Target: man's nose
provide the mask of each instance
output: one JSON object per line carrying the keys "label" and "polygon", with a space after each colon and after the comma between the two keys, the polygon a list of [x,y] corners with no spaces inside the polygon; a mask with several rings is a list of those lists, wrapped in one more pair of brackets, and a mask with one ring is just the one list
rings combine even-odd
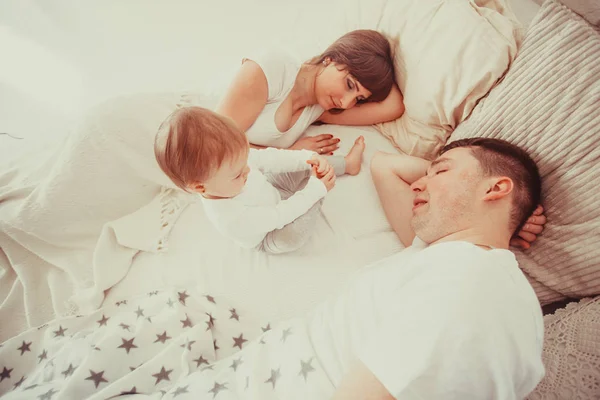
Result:
{"label": "man's nose", "polygon": [[426,177],[423,177],[419,179],[416,181],[412,183],[410,187],[413,192],[421,192],[425,190],[426,186]]}

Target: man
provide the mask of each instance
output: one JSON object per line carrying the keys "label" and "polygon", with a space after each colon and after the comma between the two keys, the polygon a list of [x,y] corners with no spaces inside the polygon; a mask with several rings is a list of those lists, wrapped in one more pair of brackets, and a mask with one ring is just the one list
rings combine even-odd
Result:
{"label": "man", "polygon": [[[530,232],[539,233],[545,220],[539,207],[541,185],[537,166],[524,151],[506,142],[493,139],[474,138],[457,141],[445,147],[433,163],[407,156],[377,154],[372,163],[373,177],[387,216],[403,244],[414,243],[411,247],[371,268],[346,295],[345,306],[355,305],[356,315],[364,310],[381,315],[348,317],[343,323],[354,327],[344,340],[357,340],[361,346],[349,346],[352,360],[338,371],[329,371],[331,375],[342,374],[333,399],[519,399],[531,392],[543,377],[544,370],[541,358],[543,338],[543,320],[539,304],[531,287],[519,269],[513,254],[508,249],[512,236],[527,224]],[[337,301],[336,313],[346,308]],[[526,220],[535,209],[534,220]],[[320,338],[312,337],[317,347]],[[378,328],[370,331],[368,325]],[[335,346],[343,349],[344,343]]]}

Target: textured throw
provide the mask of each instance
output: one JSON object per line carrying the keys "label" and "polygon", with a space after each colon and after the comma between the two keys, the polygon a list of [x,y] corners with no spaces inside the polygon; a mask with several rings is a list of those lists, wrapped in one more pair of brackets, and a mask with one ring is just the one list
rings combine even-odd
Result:
{"label": "textured throw", "polygon": [[580,17],[556,1],[546,2],[532,23],[526,35],[521,51],[504,79],[474,111],[472,116],[453,133],[451,140],[476,136],[491,137],[507,140],[527,150],[537,162],[543,179],[543,202],[548,220],[545,230],[531,250],[517,254],[521,266],[528,276],[542,304],[550,303],[565,297],[582,297],[600,294],[600,197],[598,190],[600,171],[600,55],[600,34]]}
{"label": "textured throw", "polygon": [[596,399],[600,397],[600,296],[593,299],[589,298],[583,299],[577,303],[571,303],[564,309],[557,310],[555,314],[545,316],[545,337],[543,358],[546,370],[546,375],[536,389],[527,399],[533,400],[552,399]]}
{"label": "textured throw", "polygon": [[54,318],[98,308],[104,297],[104,291],[119,282],[127,273],[134,257],[140,250],[156,252],[164,251],[169,232],[183,209],[189,204],[191,196],[175,188],[159,168],[154,157],[153,144],[157,128],[165,117],[175,109],[179,101],[183,101],[181,93],[149,95],[145,94],[114,99],[90,109],[55,152],[44,149],[35,154],[28,154],[8,165],[0,165],[0,289],[0,320],[12,322],[0,324],[0,341]]}

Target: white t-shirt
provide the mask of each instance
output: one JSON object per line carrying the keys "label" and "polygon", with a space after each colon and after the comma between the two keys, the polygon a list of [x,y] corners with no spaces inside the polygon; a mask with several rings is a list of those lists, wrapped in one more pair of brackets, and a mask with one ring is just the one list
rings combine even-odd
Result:
{"label": "white t-shirt", "polygon": [[286,200],[282,200],[280,193],[267,179],[263,173],[277,173],[292,172],[311,169],[306,162],[316,153],[306,150],[284,150],[272,148],[260,150],[250,149],[248,163],[250,170],[247,181],[241,193],[233,198],[223,199],[209,199],[201,197],[207,217],[223,235],[230,238],[243,248],[254,248],[262,241],[267,233],[282,228],[302,215],[327,194],[327,190],[324,184],[314,176],[310,177],[305,187],[297,192]]}
{"label": "white t-shirt", "polygon": [[277,48],[247,58],[257,63],[261,68],[266,76],[268,87],[268,98],[265,106],[254,123],[246,132],[250,142],[257,145],[288,148],[295,143],[311,124],[321,116],[325,110],[318,104],[308,106],[303,109],[302,113],[294,125],[284,132],[280,132],[275,123],[275,114],[281,104],[287,97],[292,89],[301,66],[302,62],[283,48]]}
{"label": "white t-shirt", "polygon": [[337,386],[354,360],[360,359],[396,399],[522,399],[535,388],[544,375],[542,360],[543,322],[540,306],[533,290],[519,268],[513,253],[507,250],[485,250],[466,242],[449,242],[428,246],[416,238],[412,246],[400,253],[364,269],[351,281],[342,294],[322,304],[307,320],[309,335],[318,356],[331,380]]}

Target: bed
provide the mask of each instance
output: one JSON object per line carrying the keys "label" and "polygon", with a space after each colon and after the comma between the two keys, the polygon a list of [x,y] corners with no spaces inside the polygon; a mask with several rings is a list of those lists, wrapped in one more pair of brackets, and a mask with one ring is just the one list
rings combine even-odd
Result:
{"label": "bed", "polygon": [[[343,139],[339,153],[344,154],[359,135],[365,135],[367,147],[359,176],[339,178],[335,189],[327,197],[311,242],[298,252],[289,255],[271,256],[237,248],[213,229],[203,214],[201,204],[191,198],[174,197],[176,211],[164,238],[169,243],[161,250],[155,244],[127,242],[122,235],[106,243],[121,245],[123,259],[116,259],[114,270],[96,269],[88,276],[75,279],[103,281],[95,290],[87,304],[115,307],[137,296],[149,296],[156,291],[171,290],[174,299],[186,290],[202,296],[226,300],[227,305],[243,316],[248,339],[259,334],[258,328],[301,315],[331,293],[354,272],[363,266],[399,251],[402,246],[389,226],[379,205],[368,167],[375,151],[395,152],[400,149],[408,153],[421,151],[420,156],[430,157],[456,128],[452,139],[477,133],[498,137],[518,120],[517,116],[501,121],[500,127],[489,125],[491,109],[496,109],[502,100],[502,87],[509,87],[512,63],[520,58],[512,49],[520,46],[522,31],[515,30],[516,44],[507,43],[503,67],[498,67],[495,78],[484,91],[460,99],[444,122],[425,137],[406,134],[415,123],[370,127],[312,126],[306,134],[333,133]],[[550,340],[557,340],[559,327],[567,326],[572,337],[585,337],[583,348],[570,342],[571,352],[560,352],[547,343],[548,374],[552,379],[545,382],[531,398],[548,398],[557,387],[570,388],[566,396],[576,396],[578,386],[584,394],[600,394],[600,380],[594,362],[584,361],[582,354],[599,354],[599,344],[596,337],[599,305],[597,297],[572,306],[568,312],[547,319]],[[546,273],[537,268],[546,259],[525,254],[519,256],[543,304],[572,297],[577,298],[598,295],[598,253],[589,252],[586,267],[576,270],[580,278],[570,282],[567,272],[555,273],[566,262],[558,260]],[[35,295],[10,291],[8,267],[12,261],[5,250],[0,260],[5,272],[0,287],[4,302],[0,311],[3,324],[0,340],[5,340],[30,327],[42,326],[52,338],[60,327],[43,327],[53,317],[83,312],[59,304],[66,296],[40,296],[37,300],[51,302],[33,311],[7,301]],[[358,0],[345,7],[340,21],[312,44],[324,42],[338,32],[362,27],[387,29],[380,15],[398,3],[383,1],[369,3],[370,11],[365,11],[365,2]],[[544,249],[551,248],[565,230],[582,223],[580,219],[569,219],[541,239]],[[560,371],[569,368],[568,358],[574,354],[579,358],[577,364],[585,370],[585,383],[574,378],[566,382]],[[532,2],[515,2],[514,7],[521,22],[527,25],[540,7]],[[598,243],[599,216],[595,213],[589,217],[587,232],[591,235],[584,244],[589,249]],[[101,311],[91,311],[79,329],[94,329],[105,317]],[[0,386],[1,394],[16,384],[21,375],[15,370],[10,377],[6,366]],[[182,98],[193,103],[202,103],[197,94],[172,93],[162,98],[173,105]],[[597,99],[598,76],[594,66],[588,82],[590,99]],[[40,371],[38,393],[42,397],[49,389],[41,384],[46,378]],[[139,216],[111,229],[115,233],[132,221],[151,221]],[[587,152],[585,161],[590,164],[598,159],[598,152]],[[148,222],[148,230],[161,228],[162,220]],[[145,122],[150,128],[164,109]],[[590,127],[596,129],[597,115],[591,113]],[[408,115],[418,122],[427,118],[415,113]],[[305,44],[298,51],[307,54],[312,45]],[[142,112],[138,110],[137,121],[154,111]],[[58,275],[48,277],[55,282],[69,275]],[[165,205],[159,202],[148,206],[153,210]],[[1,236],[3,247],[8,248],[8,237]],[[158,189],[152,189],[150,198],[159,197]],[[518,25],[513,21],[504,28],[511,30]],[[86,253],[82,259],[92,260],[95,255]],[[60,284],[57,291],[74,288]],[[535,143],[525,140],[522,145],[532,147]],[[493,86],[490,97],[480,101]],[[588,324],[575,330],[575,323]],[[597,130],[588,132],[586,138],[592,137]],[[26,176],[20,182],[29,183]],[[460,116],[454,112],[461,107]]]}

